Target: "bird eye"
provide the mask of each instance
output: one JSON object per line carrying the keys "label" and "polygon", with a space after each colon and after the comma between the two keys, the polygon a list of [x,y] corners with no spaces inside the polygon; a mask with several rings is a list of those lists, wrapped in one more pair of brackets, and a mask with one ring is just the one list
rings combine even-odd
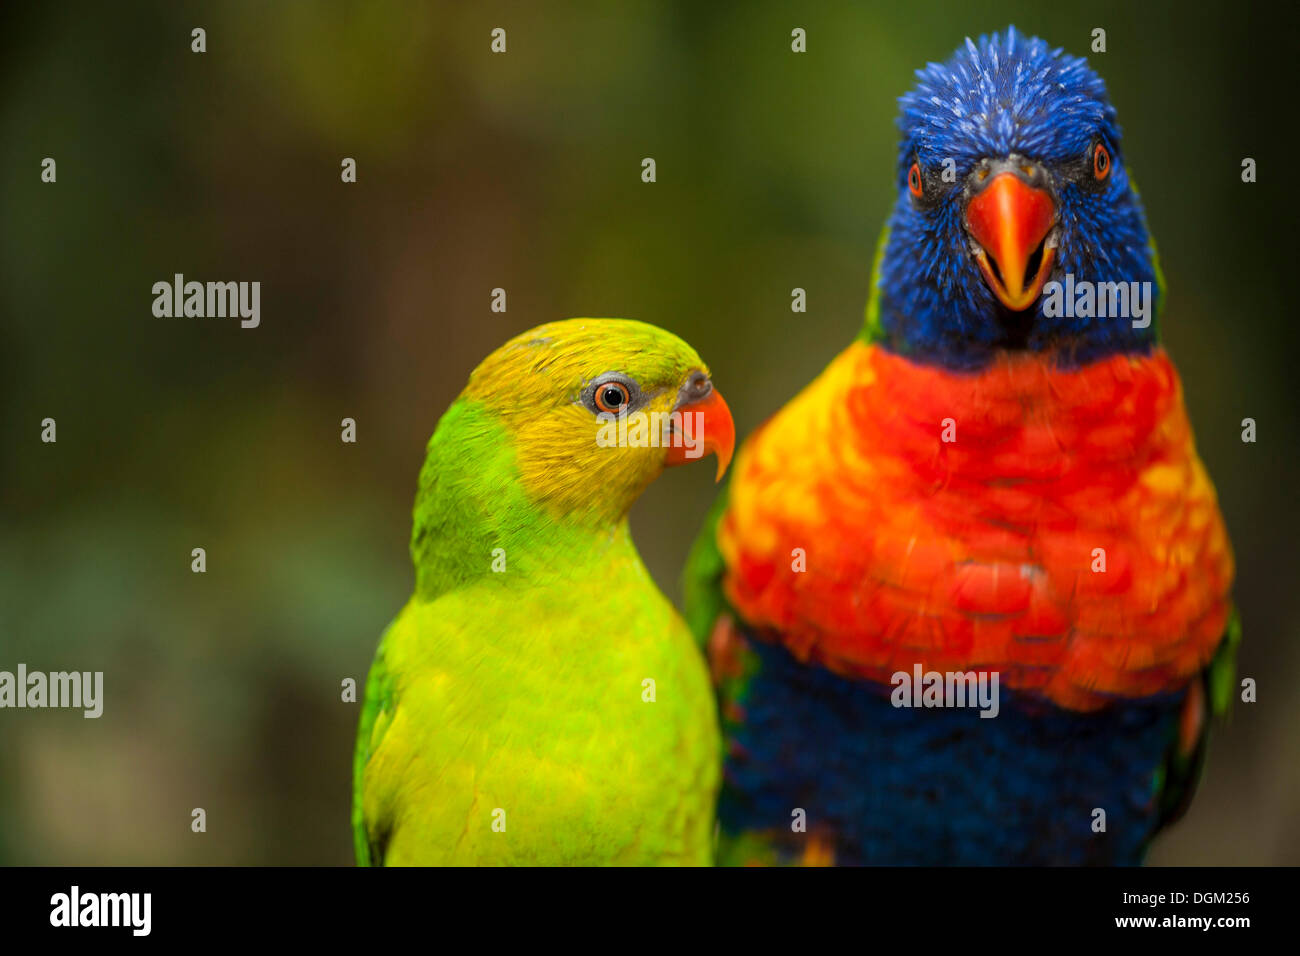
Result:
{"label": "bird eye", "polygon": [[908,173],[908,186],[912,195],[917,198],[921,198],[923,193],[921,173],[919,163],[915,162],[911,166]]}
{"label": "bird eye", "polygon": [[1099,181],[1105,180],[1109,174],[1111,166],[1111,158],[1109,153],[1104,144],[1099,142],[1094,149],[1093,162],[1093,170],[1095,178]]}
{"label": "bird eye", "polygon": [[602,412],[613,414],[617,414],[620,409],[630,401],[630,390],[623,384],[619,382],[608,382],[598,387],[594,397],[597,408]]}

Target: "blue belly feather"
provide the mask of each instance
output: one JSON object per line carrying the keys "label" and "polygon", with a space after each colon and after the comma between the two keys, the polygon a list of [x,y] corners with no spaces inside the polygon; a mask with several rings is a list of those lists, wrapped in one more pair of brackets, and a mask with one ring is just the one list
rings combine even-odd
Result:
{"label": "blue belly feather", "polygon": [[[724,721],[731,746],[718,813],[725,836],[758,832],[783,862],[798,862],[815,834],[832,844],[836,864],[1139,864],[1159,819],[1158,772],[1176,733],[1183,694],[1115,705],[1093,713],[1072,713],[1002,687],[998,717],[981,719],[976,708],[895,708],[884,686],[842,678],[818,666],[800,664],[781,646],[751,639],[748,643],[759,664],[743,691],[744,722]],[[807,833],[790,832],[794,808],[806,811]],[[1106,833],[1093,833],[1094,807],[1106,810]]]}

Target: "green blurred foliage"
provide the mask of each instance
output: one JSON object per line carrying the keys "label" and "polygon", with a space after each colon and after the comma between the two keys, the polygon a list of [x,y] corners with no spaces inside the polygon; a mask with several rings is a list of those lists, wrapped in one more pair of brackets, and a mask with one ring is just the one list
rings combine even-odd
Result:
{"label": "green blurred foliage", "polygon": [[[1237,550],[1245,636],[1240,669],[1260,680],[1260,698],[1217,734],[1204,787],[1188,818],[1157,846],[1154,863],[1300,863],[1300,694],[1295,364],[1297,339],[1283,280],[1296,258],[1289,39],[1271,18],[1247,5],[919,1],[908,3],[345,4],[7,4],[0,18],[0,210],[0,668],[105,670],[104,717],[49,711],[0,712],[0,861],[23,863],[349,863],[350,750],[359,706],[339,701],[342,678],[363,680],[377,636],[409,592],[409,510],[425,440],[477,361],[515,332],[561,316],[635,316],[679,332],[702,352],[746,433],[804,385],[859,329],[873,247],[894,191],[895,101],[923,62],[943,59],[968,35],[1015,25],[1085,55],[1094,26],[1108,30],[1108,52],[1093,57],[1115,100],[1171,289],[1163,327]],[[657,580],[676,597],[678,568],[713,493],[707,469],[668,472],[633,511],[634,534]],[[263,322],[153,318],[151,285],[178,272],[199,280],[261,280]],[[1259,183],[1240,183],[1241,157],[1258,159]],[[808,289],[808,314],[789,313],[792,287]],[[338,441],[344,415],[359,422],[359,444]],[[342,157],[357,158],[359,183],[339,183]],[[1240,419],[1258,419],[1259,443],[1241,444]],[[58,184],[38,181],[43,156],[57,158]],[[208,573],[190,573],[190,548],[207,548]],[[39,443],[39,422],[57,418],[58,444]],[[488,52],[494,26],[508,29],[508,53]],[[489,291],[507,288],[509,312],[489,312]],[[808,31],[808,54],[790,53],[792,27]],[[207,809],[208,833],[190,833],[191,808]],[[207,29],[207,53],[190,53],[192,27]],[[644,156],[657,159],[658,183],[640,182]]]}

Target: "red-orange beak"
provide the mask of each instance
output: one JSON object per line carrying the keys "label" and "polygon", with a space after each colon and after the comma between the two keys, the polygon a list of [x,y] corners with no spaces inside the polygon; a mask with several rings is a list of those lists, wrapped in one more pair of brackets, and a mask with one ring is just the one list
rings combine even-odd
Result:
{"label": "red-orange beak", "polygon": [[1055,254],[1055,245],[1049,239],[1055,217],[1054,202],[1047,191],[1027,184],[1015,173],[1003,172],[998,174],[969,201],[966,214],[967,229],[977,244],[976,257],[987,284],[1001,302],[1010,309],[1020,312],[1033,304],[1050,274]]}
{"label": "red-orange beak", "polygon": [[670,467],[690,463],[710,453],[716,454],[718,459],[716,482],[721,480],[733,455],[735,438],[734,422],[726,402],[716,388],[711,388],[706,396],[681,402],[673,411],[681,415],[681,433],[676,432],[677,426],[674,422],[674,432],[664,463]]}

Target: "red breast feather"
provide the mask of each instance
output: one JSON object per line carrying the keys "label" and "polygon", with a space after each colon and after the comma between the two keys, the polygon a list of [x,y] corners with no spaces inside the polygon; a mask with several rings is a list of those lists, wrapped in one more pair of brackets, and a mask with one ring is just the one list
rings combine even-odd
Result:
{"label": "red breast feather", "polygon": [[1009,687],[1033,691],[1062,707],[1090,711],[1115,698],[1143,697],[1179,688],[1208,663],[1226,627],[1233,559],[1212,486],[1196,454],[1176,372],[1162,349],[1145,356],[1118,355],[1074,371],[1055,369],[1041,356],[1004,357],[982,373],[960,373],[919,365],[871,345],[856,343],[748,442],[738,459],[718,542],[727,563],[727,596],[747,622],[780,638],[800,659],[812,659],[839,673],[881,681],[920,662],[928,671],[998,670]]}

